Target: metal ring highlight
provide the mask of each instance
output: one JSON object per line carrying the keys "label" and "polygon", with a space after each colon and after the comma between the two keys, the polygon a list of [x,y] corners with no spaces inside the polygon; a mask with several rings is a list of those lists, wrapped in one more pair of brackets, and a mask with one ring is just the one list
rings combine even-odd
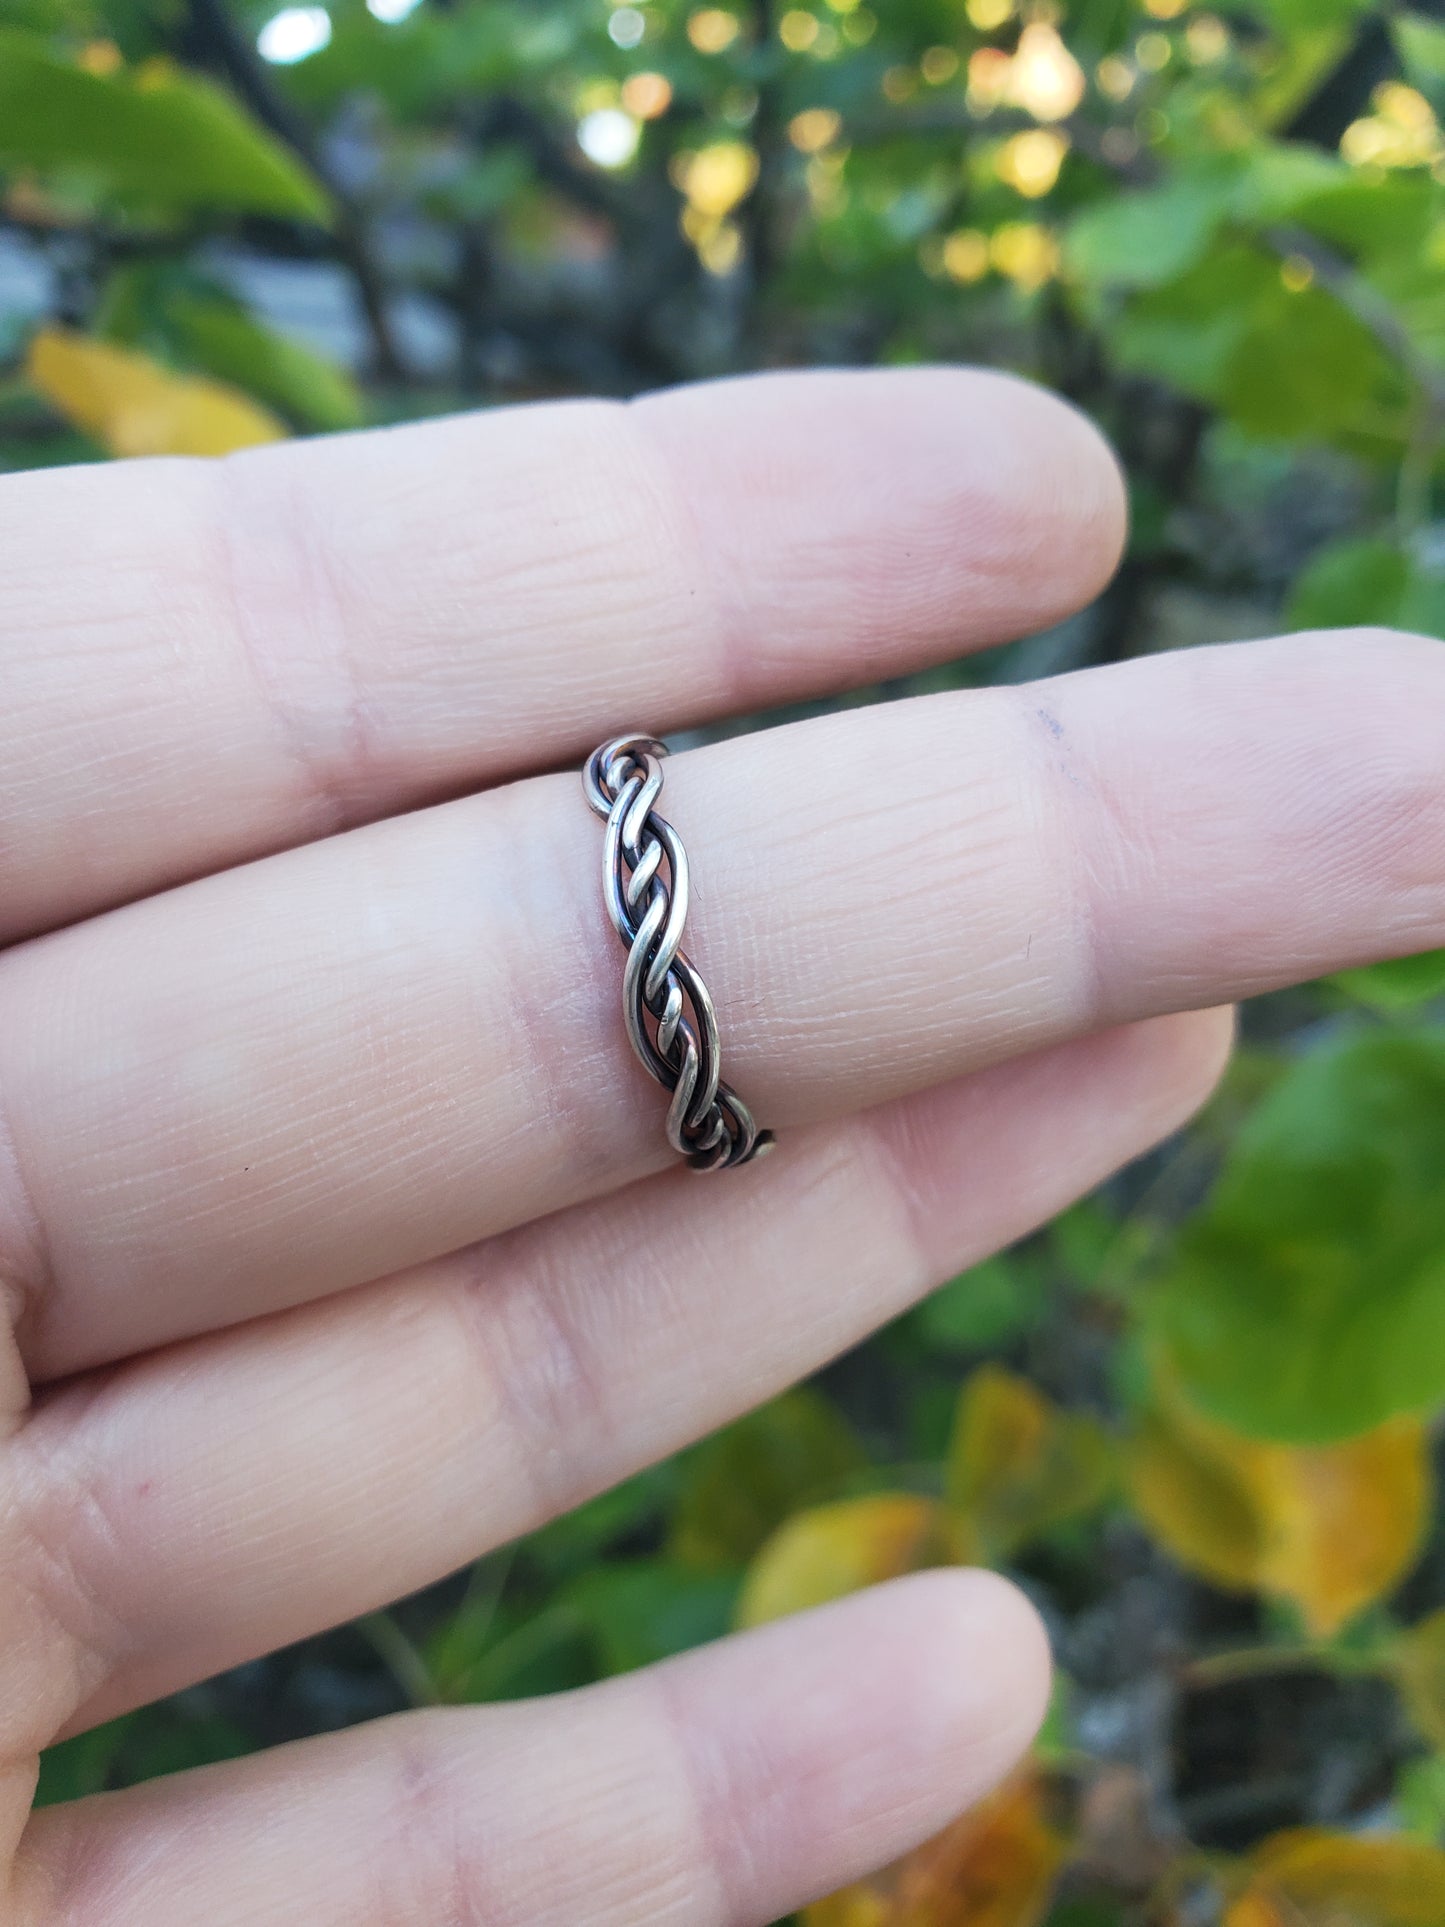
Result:
{"label": "metal ring highlight", "polygon": [[772,1132],[760,1131],[747,1106],[721,1078],[721,1060],[716,1013],[704,981],[681,947],[689,897],[689,866],[682,840],[655,808],[662,789],[665,745],[645,734],[625,734],[601,744],[583,767],[583,788],[591,809],[606,822],[603,861],[603,897],[610,921],[628,952],[622,988],[623,1017],[633,1051],[655,1081],[672,1094],[665,1125],[669,1144],[698,1171],[737,1167],[762,1154],[774,1143]]}

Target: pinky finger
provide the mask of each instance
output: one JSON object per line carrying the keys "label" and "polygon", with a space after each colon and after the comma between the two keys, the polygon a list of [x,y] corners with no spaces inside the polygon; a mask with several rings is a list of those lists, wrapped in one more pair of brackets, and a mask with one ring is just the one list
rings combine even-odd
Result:
{"label": "pinky finger", "polygon": [[22,1927],[244,1927],[401,1927],[401,1923],[487,1923],[491,1927],[758,1927],[898,1856],[978,1799],[1007,1772],[1030,1741],[1048,1696],[1048,1655],[1039,1621],[1015,1589],[985,1572],[926,1572],[619,1680],[536,1703],[417,1713],[40,1813],[23,1847]]}

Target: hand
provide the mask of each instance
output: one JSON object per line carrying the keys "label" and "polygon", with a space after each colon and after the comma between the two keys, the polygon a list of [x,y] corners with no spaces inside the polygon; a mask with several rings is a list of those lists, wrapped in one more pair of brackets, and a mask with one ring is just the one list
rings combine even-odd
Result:
{"label": "hand", "polygon": [[58,471],[0,481],[0,1107],[0,1271],[14,1334],[0,1348],[0,1857],[18,1927],[511,1922],[577,1927],[763,1922],[901,1852],[987,1788],[1025,1747],[1047,1695],[1045,1643],[1027,1605],[991,1576],[930,1573],[589,1691],[540,1704],[425,1712],[27,1817],[39,1747],[421,1586],[766,1398],[1171,1132],[1209,1091],[1228,1049],[1230,999],[1445,939],[1445,648],[1391,635],[1327,635],[1149,659],[1053,681],[844,712],[675,757],[665,799],[695,866],[689,944],[718,1000],[726,1073],[782,1142],[759,1166],[700,1180],[665,1150],[662,1096],[632,1061],[619,1016],[620,953],[599,900],[600,834],[575,767],[606,733],[666,729],[873,680],[1050,624],[1097,592],[1117,562],[1125,513],[1115,465],[1092,431],[1057,402],[1008,379],[922,371],[770,378],[613,405],[548,406],[261,452],[227,462]]}

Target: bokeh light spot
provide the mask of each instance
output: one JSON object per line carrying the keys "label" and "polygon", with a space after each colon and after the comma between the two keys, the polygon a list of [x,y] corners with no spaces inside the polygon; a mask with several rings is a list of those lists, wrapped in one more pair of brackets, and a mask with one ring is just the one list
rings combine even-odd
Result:
{"label": "bokeh light spot", "polygon": [[1012,64],[1007,97],[1038,120],[1048,122],[1065,118],[1079,106],[1087,87],[1084,72],[1053,26],[1043,21],[1033,21],[1023,29]]}
{"label": "bokeh light spot", "polygon": [[640,138],[639,122],[621,107],[602,107],[585,114],[578,125],[577,138],[582,151],[598,166],[612,170],[626,165],[636,153]]}
{"label": "bokeh light spot", "polygon": [[1231,42],[1228,27],[1217,15],[1204,14],[1190,21],[1185,36],[1187,49],[1192,60],[1199,65],[1212,64],[1224,58],[1229,53]]}
{"label": "bokeh light spot", "polygon": [[705,54],[716,54],[725,50],[736,38],[740,30],[740,22],[735,15],[721,8],[706,8],[693,13],[687,23],[688,38],[695,49]]}
{"label": "bokeh light spot", "polygon": [[1135,45],[1135,60],[1142,70],[1153,73],[1162,71],[1169,63],[1173,50],[1172,43],[1166,35],[1156,32],[1142,34]]}
{"label": "bokeh light spot", "polygon": [[997,155],[995,165],[998,177],[1025,198],[1038,198],[1048,193],[1055,184],[1070,144],[1063,134],[1051,129],[1038,128],[1022,132],[1004,143]]}
{"label": "bokeh light spot", "polygon": [[789,137],[793,145],[803,153],[814,154],[831,144],[841,131],[841,117],[835,110],[818,107],[804,110],[793,117],[789,125]]}
{"label": "bokeh light spot", "polygon": [[631,75],[624,83],[621,90],[621,102],[626,111],[642,121],[656,119],[667,111],[673,97],[673,87],[664,75],[650,70]]}
{"label": "bokeh light spot", "polygon": [[1137,71],[1128,61],[1117,55],[1110,55],[1101,60],[1095,73],[1099,89],[1106,97],[1116,102],[1121,102],[1129,97],[1137,81]]}
{"label": "bokeh light spot", "polygon": [[257,36],[257,49],[263,59],[272,64],[290,65],[310,57],[329,44],[332,34],[331,18],[326,9],[320,6],[285,7],[265,23]]}
{"label": "bokeh light spot", "polygon": [[986,278],[991,266],[989,237],[978,229],[964,228],[953,232],[944,239],[941,252],[941,266],[948,277],[961,284],[973,284]]}
{"label": "bokeh light spot", "polygon": [[990,250],[992,265],[1025,292],[1035,292],[1057,273],[1060,258],[1057,240],[1049,230],[1035,222],[1006,223],[993,234]]}
{"label": "bokeh light spot", "polygon": [[636,7],[622,6],[613,10],[608,23],[608,34],[615,45],[625,50],[631,50],[640,45],[645,36],[647,23],[644,14]]}
{"label": "bokeh light spot", "polygon": [[789,51],[804,52],[811,48],[819,37],[820,23],[814,14],[801,9],[792,9],[783,14],[778,24],[778,37]]}

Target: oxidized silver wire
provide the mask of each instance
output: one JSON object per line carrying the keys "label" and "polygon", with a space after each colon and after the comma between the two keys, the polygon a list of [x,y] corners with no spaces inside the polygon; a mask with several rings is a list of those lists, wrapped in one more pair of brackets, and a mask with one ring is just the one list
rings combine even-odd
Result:
{"label": "oxidized silver wire", "polygon": [[628,952],[622,990],[624,1021],[633,1050],[653,1078],[672,1094],[666,1122],[668,1141],[698,1171],[743,1165],[773,1144],[772,1133],[759,1130],[747,1106],[722,1079],[718,1024],[712,999],[701,977],[681,947],[689,900],[689,865],[681,838],[655,807],[662,788],[665,745],[643,734],[626,734],[602,743],[583,768],[583,786],[589,805],[606,823],[603,862],[603,895],[610,920]]}

